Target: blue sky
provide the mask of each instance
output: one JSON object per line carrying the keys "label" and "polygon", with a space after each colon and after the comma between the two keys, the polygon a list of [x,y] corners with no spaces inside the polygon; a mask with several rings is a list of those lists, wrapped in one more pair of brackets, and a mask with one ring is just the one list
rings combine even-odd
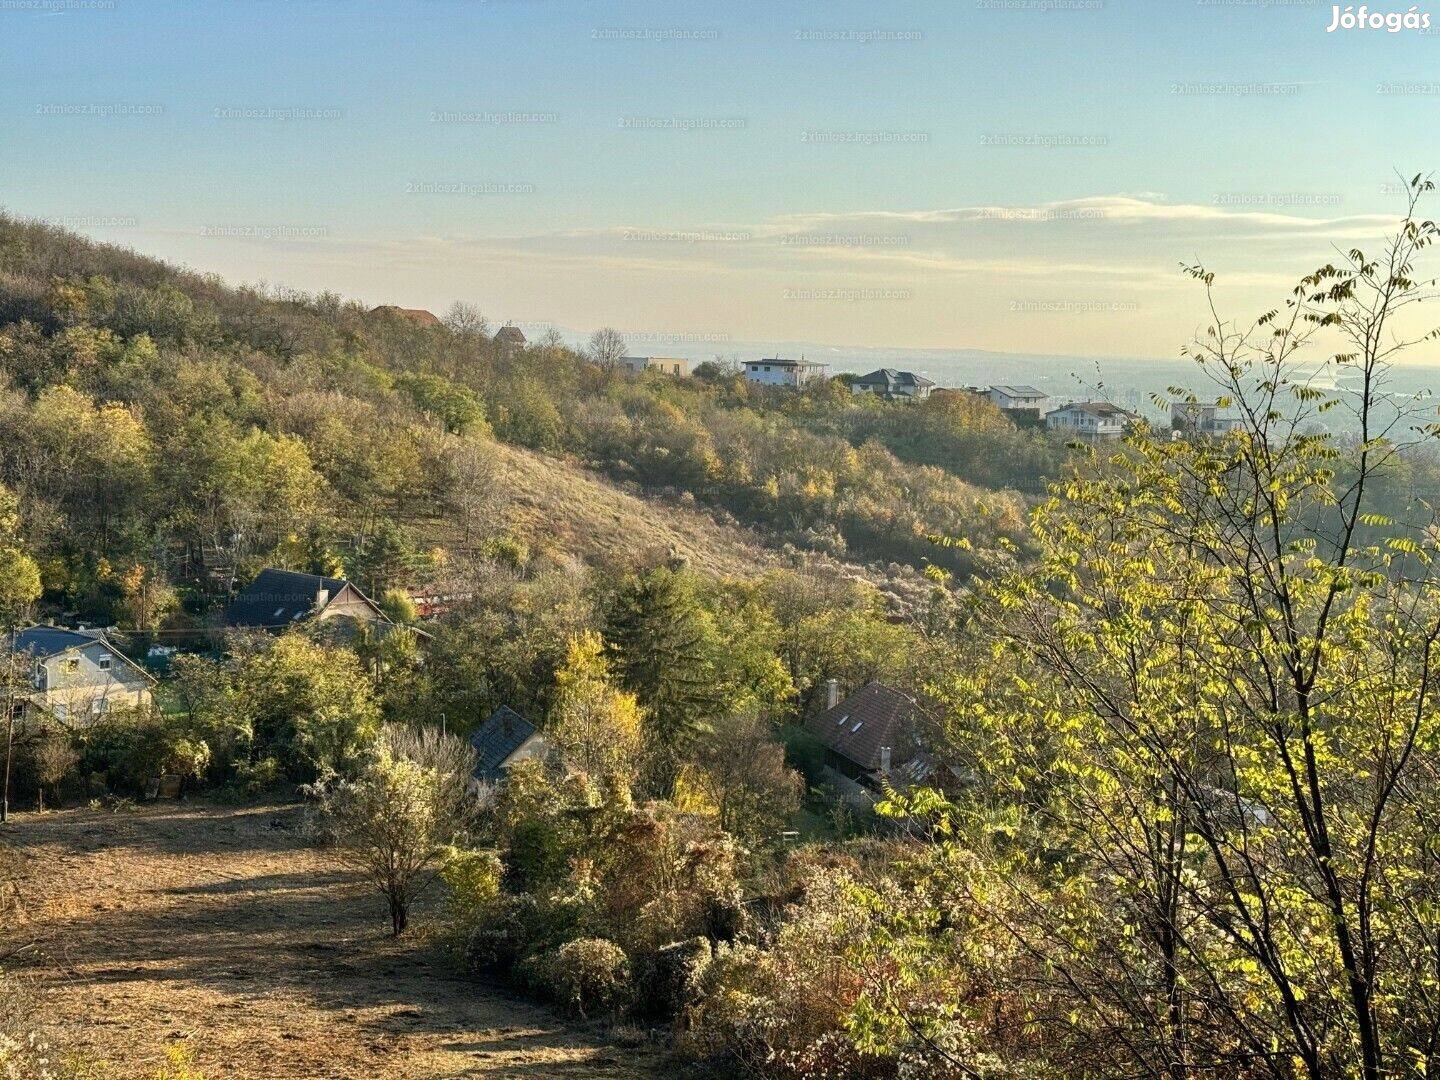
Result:
{"label": "blue sky", "polygon": [[1327,32],[1329,5],[1106,1],[1088,10],[1034,10],[1028,0],[931,3],[612,3],[552,0],[146,2],[139,0],[0,0],[0,204],[220,274],[433,308],[468,299],[499,320],[756,339],[1087,354],[1172,355],[1201,317],[1195,292],[1175,272],[1182,259],[1213,265],[1239,314],[1271,306],[1291,279],[1330,252],[1380,234],[1396,206],[1393,167],[1415,172],[1440,163],[1440,33]]}

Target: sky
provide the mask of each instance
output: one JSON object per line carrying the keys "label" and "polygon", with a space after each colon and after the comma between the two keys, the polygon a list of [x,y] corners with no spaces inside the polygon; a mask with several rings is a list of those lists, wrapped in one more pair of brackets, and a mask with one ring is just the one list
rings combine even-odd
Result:
{"label": "sky", "polygon": [[1403,207],[1400,178],[1440,165],[1440,3],[1434,32],[1335,30],[1331,5],[1205,0],[951,0],[930,3],[670,2],[578,0],[0,0],[0,207],[227,277],[436,310],[468,300],[496,322],[623,330],[635,351],[663,355],[665,342],[802,341],[881,348],[972,349],[1078,356],[1174,356],[1205,322],[1204,296],[1180,267],[1198,262],[1215,272],[1223,312],[1243,318],[1277,305],[1296,278],[1345,249],[1373,247]]}

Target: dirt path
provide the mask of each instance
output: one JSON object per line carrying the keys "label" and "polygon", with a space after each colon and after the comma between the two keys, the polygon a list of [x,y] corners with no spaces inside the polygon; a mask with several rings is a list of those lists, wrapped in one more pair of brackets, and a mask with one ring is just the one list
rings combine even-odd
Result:
{"label": "dirt path", "polygon": [[19,926],[0,935],[0,954],[32,940],[35,947],[8,962],[13,969],[29,968],[40,983],[58,1041],[109,1061],[123,1077],[141,1075],[158,1063],[167,1041],[186,1040],[207,1078],[645,1077],[661,1075],[655,1052],[609,1046],[600,1031],[572,1026],[542,1007],[451,975],[434,945],[388,939],[379,895],[308,846],[299,832],[300,811],[293,807],[238,808],[191,803],[154,806],[131,812],[70,811],[17,815],[0,838],[22,854]]}

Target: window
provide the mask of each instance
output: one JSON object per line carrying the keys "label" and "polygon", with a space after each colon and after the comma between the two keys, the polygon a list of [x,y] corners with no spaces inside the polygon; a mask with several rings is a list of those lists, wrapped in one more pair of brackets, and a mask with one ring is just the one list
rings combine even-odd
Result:
{"label": "window", "polygon": [[101,671],[110,671],[112,666],[112,657],[108,656],[104,656],[97,659],[97,665]]}
{"label": "window", "polygon": [[838,718],[837,722],[837,726],[841,726],[845,724],[849,719],[849,714],[844,714]]}
{"label": "window", "polygon": [[79,659],[74,657],[61,659],[60,666],[60,670],[62,674],[76,674],[79,670]]}
{"label": "window", "polygon": [[763,370],[766,372],[770,372],[771,371],[771,367],[769,365],[765,365]]}

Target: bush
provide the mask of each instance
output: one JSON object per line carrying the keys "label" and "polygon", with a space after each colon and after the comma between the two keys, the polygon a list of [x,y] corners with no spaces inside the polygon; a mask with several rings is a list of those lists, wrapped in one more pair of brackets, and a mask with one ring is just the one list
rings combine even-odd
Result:
{"label": "bush", "polygon": [[517,970],[517,976],[526,987],[583,1018],[589,1018],[592,1014],[619,1017],[629,1006],[631,998],[629,961],[624,951],[613,942],[599,938],[579,938],[550,951],[528,958]]}
{"label": "bush", "polygon": [[487,850],[451,848],[443,854],[440,870],[441,877],[447,887],[449,912],[457,930],[468,938],[473,930],[494,915],[500,903],[500,883],[503,867],[497,854]]}
{"label": "bush", "polygon": [[709,938],[697,937],[672,943],[659,949],[653,958],[651,975],[646,981],[649,1008],[656,1014],[665,1017],[677,1017],[699,1000],[702,978],[712,959],[712,950]]}

